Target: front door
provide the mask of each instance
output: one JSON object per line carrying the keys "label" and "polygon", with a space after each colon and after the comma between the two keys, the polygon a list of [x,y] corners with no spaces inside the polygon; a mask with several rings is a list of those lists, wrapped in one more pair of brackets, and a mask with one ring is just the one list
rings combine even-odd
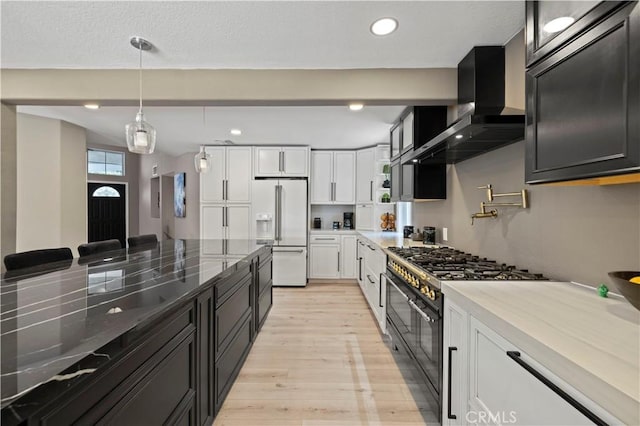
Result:
{"label": "front door", "polygon": [[118,239],[122,245],[122,247],[126,247],[126,193],[124,184],[100,183],[88,183],[88,242],[100,241],[110,239]]}

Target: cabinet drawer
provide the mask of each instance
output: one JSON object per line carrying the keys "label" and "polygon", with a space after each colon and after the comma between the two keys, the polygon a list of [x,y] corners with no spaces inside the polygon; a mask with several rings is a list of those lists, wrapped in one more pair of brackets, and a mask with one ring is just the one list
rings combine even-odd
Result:
{"label": "cabinet drawer", "polygon": [[250,266],[246,265],[239,271],[223,281],[216,284],[215,289],[215,301],[216,306],[220,306],[235,290],[236,286],[238,286],[246,280],[251,277],[251,273]]}
{"label": "cabinet drawer", "polygon": [[195,403],[195,370],[193,360],[193,356],[195,352],[193,333],[176,348],[135,387],[123,397],[119,404],[114,407],[96,424],[140,425],[151,425],[170,424],[182,416],[186,405],[192,410]]}
{"label": "cabinet drawer", "polygon": [[267,287],[271,286],[272,282],[272,258],[270,257],[268,261],[264,263],[259,266],[259,277],[258,294],[261,294]]}
{"label": "cabinet drawer", "polygon": [[237,329],[237,327],[249,314],[251,310],[251,276],[248,276],[234,293],[221,305],[216,308],[215,318],[216,324],[216,353],[218,357],[226,348],[230,343]]}
{"label": "cabinet drawer", "polygon": [[235,379],[249,351],[251,344],[251,322],[248,318],[242,325],[238,332],[234,337],[228,348],[216,363],[216,375],[215,379],[216,383],[216,412],[219,410]]}
{"label": "cabinet drawer", "polygon": [[311,244],[340,244],[341,240],[339,235],[311,235],[310,240]]}

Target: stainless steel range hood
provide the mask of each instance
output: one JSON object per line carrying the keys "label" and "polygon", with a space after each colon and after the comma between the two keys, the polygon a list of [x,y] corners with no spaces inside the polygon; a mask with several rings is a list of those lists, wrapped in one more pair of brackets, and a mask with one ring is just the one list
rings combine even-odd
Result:
{"label": "stainless steel range hood", "polygon": [[505,55],[503,46],[483,46],[473,48],[458,65],[458,101],[457,110],[459,118],[444,131],[415,150],[412,155],[402,159],[404,163],[426,162],[434,158],[444,159],[449,163],[455,163],[520,140],[524,138],[525,117],[524,111],[505,108]]}

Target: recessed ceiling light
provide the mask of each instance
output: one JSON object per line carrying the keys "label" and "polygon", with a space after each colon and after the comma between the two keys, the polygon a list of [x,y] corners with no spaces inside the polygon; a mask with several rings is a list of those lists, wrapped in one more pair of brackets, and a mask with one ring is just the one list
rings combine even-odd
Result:
{"label": "recessed ceiling light", "polygon": [[418,159],[413,159],[412,162],[417,163],[418,161]]}
{"label": "recessed ceiling light", "polygon": [[359,111],[363,109],[364,105],[361,103],[351,103],[353,104],[349,104],[349,109],[352,111]]}
{"label": "recessed ceiling light", "polygon": [[457,139],[462,139],[463,137],[463,135],[459,134],[454,137]]}
{"label": "recessed ceiling light", "polygon": [[95,103],[89,103],[84,105],[85,108],[93,110],[96,110],[100,108],[100,105]]}
{"label": "recessed ceiling light", "polygon": [[394,18],[390,18],[381,18],[377,20],[371,25],[370,30],[374,35],[382,36],[387,35],[395,31],[398,26],[398,22]]}
{"label": "recessed ceiling light", "polygon": [[575,18],[566,16],[564,17],[560,17],[552,20],[547,23],[543,26],[543,30],[548,33],[556,33],[561,31],[565,29],[575,22]]}
{"label": "recessed ceiling light", "polygon": [[242,131],[239,129],[231,129],[230,132],[232,135],[236,135],[237,136],[242,134]]}

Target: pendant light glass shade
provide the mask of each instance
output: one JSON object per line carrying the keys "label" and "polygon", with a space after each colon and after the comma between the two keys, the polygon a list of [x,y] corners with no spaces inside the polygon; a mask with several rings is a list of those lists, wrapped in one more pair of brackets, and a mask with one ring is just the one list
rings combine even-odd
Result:
{"label": "pendant light glass shade", "polygon": [[141,111],[136,114],[136,120],[126,125],[126,140],[129,151],[134,153],[143,154],[150,154],[154,152],[156,141],[156,129],[144,120],[144,115]]}
{"label": "pendant light glass shade", "polygon": [[204,145],[200,151],[195,157],[194,160],[195,164],[195,168],[198,173],[208,173],[211,169],[211,154],[206,153]]}
{"label": "pendant light glass shade", "polygon": [[141,154],[153,154],[156,142],[156,129],[144,120],[142,97],[143,99],[142,83],[142,51],[152,49],[151,43],[139,37],[132,37],[130,41],[132,45],[139,50],[139,109],[135,121],[126,125],[125,129],[127,146],[130,152]]}

